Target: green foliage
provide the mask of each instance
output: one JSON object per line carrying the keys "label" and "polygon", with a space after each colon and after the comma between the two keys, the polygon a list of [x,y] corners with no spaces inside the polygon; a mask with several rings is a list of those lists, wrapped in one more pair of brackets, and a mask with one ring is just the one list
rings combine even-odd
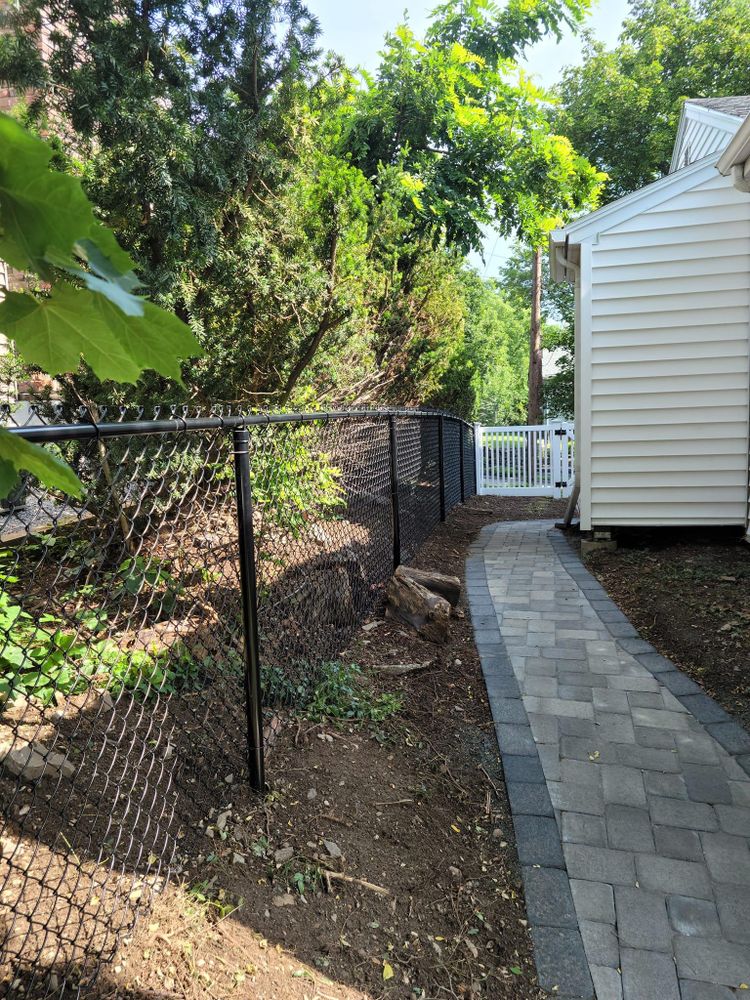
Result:
{"label": "green foliage", "polygon": [[455,412],[469,420],[480,420],[486,424],[510,424],[524,422],[526,406],[526,373],[528,366],[528,308],[510,300],[498,282],[481,278],[475,271],[466,270],[462,275],[462,290],[465,320],[462,336],[454,341],[454,353],[439,390],[430,399],[431,404]]}
{"label": "green foliage", "polygon": [[625,21],[618,45],[612,51],[589,36],[586,40],[582,65],[567,69],[556,92],[561,104],[554,121],[557,128],[570,138],[576,148],[609,175],[605,200],[612,200],[643,186],[668,171],[681,107],[684,99],[750,94],[750,6],[746,0],[630,0],[630,17]]}
{"label": "green foliage", "polygon": [[300,664],[288,669],[277,666],[263,667],[262,676],[265,703],[291,704],[300,715],[314,721],[320,721],[327,718],[344,721],[382,722],[400,710],[402,702],[400,696],[390,693],[375,694],[362,676],[361,670],[357,665],[331,661],[315,667],[308,664]]}
{"label": "green foliage", "polygon": [[202,880],[195,883],[186,890],[186,894],[193,905],[197,907],[204,916],[212,918],[218,921],[222,920],[241,909],[245,903],[243,897],[236,897],[221,888],[216,889],[215,878],[210,880]]}
{"label": "green foliage", "polygon": [[[83,611],[78,614],[79,628],[71,629],[59,616],[48,613],[35,617],[14,601],[7,588],[18,582],[18,578],[5,568],[0,573],[0,634],[2,641],[0,652],[0,700],[11,700],[20,694],[48,705],[57,694],[70,695],[84,692],[90,687],[109,691],[114,695],[126,690],[144,699],[163,693],[195,688],[200,685],[200,669],[187,649],[178,642],[169,649],[153,650],[123,650],[110,638],[96,639],[97,634],[106,627],[108,616],[105,609]],[[125,575],[125,585],[138,578],[137,593],[146,585],[145,575]],[[148,586],[157,587],[160,581],[149,568],[146,572],[151,580]],[[91,588],[85,592],[92,601],[99,595]],[[76,593],[80,598],[85,591],[81,588]],[[3,560],[10,554],[3,552]]]}
{"label": "green foliage", "polygon": [[[40,0],[19,0],[0,14],[0,77],[28,95],[25,120],[55,136],[55,165],[81,178],[84,189],[116,233],[157,302],[189,322],[207,353],[186,372],[186,390],[149,375],[138,384],[139,397],[235,399],[255,405],[374,403],[422,403],[466,360],[455,350],[465,322],[460,273],[464,251],[479,244],[484,225],[538,240],[565,215],[592,202],[599,177],[548,124],[546,96],[529,84],[513,61],[535,40],[580,22],[589,0],[511,0],[503,9],[488,0],[453,1],[438,9],[423,41],[402,25],[387,39],[379,71],[372,80],[359,81],[335,59],[319,57],[316,20],[299,0],[245,0],[219,8],[208,0],[156,0],[137,18],[113,0],[56,0],[49,58],[39,57],[44,12]],[[36,358],[41,348],[25,325],[48,315],[59,324],[70,312],[56,293],[32,317],[12,303],[7,308],[16,336],[30,340]],[[89,264],[83,268],[81,294],[102,295],[93,281],[109,277]],[[110,279],[112,309],[130,305],[133,289]],[[101,392],[90,372],[78,373],[76,389],[91,400]],[[94,359],[103,378],[117,374],[117,350]],[[86,299],[86,328],[96,330],[101,313]],[[107,385],[107,396],[118,402],[123,391]],[[137,326],[145,317],[127,317],[118,325]],[[165,375],[158,357],[142,359]]]}
{"label": "green foliage", "polygon": [[270,448],[264,450],[262,432],[258,432],[252,466],[253,499],[256,506],[263,514],[264,521],[272,523],[293,537],[298,538],[309,520],[331,520],[345,505],[344,489],[340,481],[341,471],[331,464],[330,456],[314,448],[315,429],[302,425],[276,435]]}
{"label": "green foliage", "polygon": [[[50,169],[51,147],[31,135],[9,116],[0,113],[0,256],[15,268],[39,276],[49,288],[44,292],[7,292],[0,304],[0,329],[13,340],[24,360],[54,375],[77,369],[83,355],[99,377],[134,382],[146,367],[180,380],[180,359],[200,352],[190,330],[177,319],[132,293],[138,286],[131,258],[120,248],[111,232],[98,222],[78,180]],[[80,495],[82,489],[75,476],[44,449],[14,439],[7,431],[0,434],[0,495],[7,496],[15,486],[22,468],[38,476],[46,485]]]}

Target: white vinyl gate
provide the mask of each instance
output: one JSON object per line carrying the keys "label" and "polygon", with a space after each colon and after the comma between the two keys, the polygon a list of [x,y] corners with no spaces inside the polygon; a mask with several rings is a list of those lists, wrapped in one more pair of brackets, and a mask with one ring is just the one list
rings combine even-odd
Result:
{"label": "white vinyl gate", "polygon": [[572,493],[574,474],[574,423],[559,422],[547,425],[494,427],[476,426],[476,456],[479,493],[487,495],[521,495],[567,497]]}

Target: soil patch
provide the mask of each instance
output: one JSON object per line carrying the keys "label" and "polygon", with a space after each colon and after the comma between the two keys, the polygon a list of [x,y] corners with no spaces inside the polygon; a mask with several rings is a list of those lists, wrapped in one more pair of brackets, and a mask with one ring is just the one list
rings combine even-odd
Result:
{"label": "soil patch", "polygon": [[[374,617],[362,627],[339,659],[359,665],[371,694],[401,698],[401,710],[383,720],[360,724],[339,720],[310,721],[289,715],[280,721],[267,759],[271,791],[261,802],[233,777],[217,773],[214,806],[196,800],[194,817],[180,834],[181,884],[170,884],[141,919],[95,987],[98,997],[165,998],[248,997],[260,1000],[359,1000],[384,997],[435,1000],[453,997],[535,1000],[545,995],[538,989],[506,792],[466,599],[462,594],[445,647],[422,641],[404,626]],[[422,547],[412,564],[463,577],[466,549],[483,525],[494,521],[560,517],[566,503],[539,499],[478,497],[456,510]],[[382,679],[367,667],[402,663],[428,664],[419,674]]]}
{"label": "soil patch", "polygon": [[683,534],[658,538],[645,536],[622,539],[617,552],[596,552],[588,564],[613,599],[639,630],[658,650],[703,686],[707,693],[746,726],[750,727],[750,672],[747,667],[750,648],[750,548],[743,540],[692,531],[689,537]]}

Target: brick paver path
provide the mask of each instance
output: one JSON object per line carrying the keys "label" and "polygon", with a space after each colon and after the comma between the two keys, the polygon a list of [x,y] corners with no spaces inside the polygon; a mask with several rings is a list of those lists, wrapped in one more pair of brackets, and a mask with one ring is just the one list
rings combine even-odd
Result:
{"label": "brick paver path", "polygon": [[509,792],[541,985],[559,997],[596,997],[600,1000],[724,1000],[750,994],[750,921],[750,737],[695,684],[642,640],[548,521],[497,524],[483,531],[467,562],[467,587]]}

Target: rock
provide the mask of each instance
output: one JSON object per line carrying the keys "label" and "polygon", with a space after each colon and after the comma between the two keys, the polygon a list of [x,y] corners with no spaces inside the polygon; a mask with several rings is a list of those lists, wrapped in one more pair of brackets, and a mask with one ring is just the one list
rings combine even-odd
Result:
{"label": "rock", "polygon": [[458,577],[449,576],[431,571],[423,571],[415,568],[401,565],[397,569],[395,574],[400,574],[410,579],[424,587],[428,590],[445,598],[453,607],[457,606],[461,591],[461,583]]}
{"label": "rock", "polygon": [[231,815],[231,810],[229,810],[219,813],[216,822],[216,826],[220,833],[225,829],[227,822]]}
{"label": "rock", "polygon": [[460,869],[454,866],[449,866],[448,871],[452,879],[456,881],[462,881],[463,877],[462,873]]}
{"label": "rock", "polygon": [[386,591],[387,602],[386,613],[387,618],[404,622],[412,626],[423,639],[440,644],[447,642],[451,608],[450,604],[445,598],[433,593],[403,572],[403,567],[399,567],[389,581]]}
{"label": "rock", "polygon": [[22,744],[18,746],[8,743],[1,747],[2,765],[13,775],[25,781],[38,781],[42,776],[72,778],[75,773],[75,766],[62,754],[54,752],[38,742],[31,744]]}
{"label": "rock", "polygon": [[246,862],[244,855],[234,851],[232,858],[232,864],[240,864],[244,865]]}
{"label": "rock", "polygon": [[228,784],[232,784],[234,781],[234,776],[233,774],[229,774],[225,776],[224,781]]}
{"label": "rock", "polygon": [[342,857],[342,852],[339,846],[335,842],[328,840],[323,839],[323,843],[329,855],[333,858],[338,859]]}
{"label": "rock", "polygon": [[274,852],[274,860],[276,864],[281,865],[291,860],[294,856],[295,852],[293,847],[285,847]]}
{"label": "rock", "polygon": [[317,790],[314,788],[310,788],[308,791],[306,796],[308,800],[314,800],[317,796]]}
{"label": "rock", "polygon": [[295,906],[296,904],[296,900],[294,896],[288,893],[282,895],[273,897],[273,906],[280,908]]}

